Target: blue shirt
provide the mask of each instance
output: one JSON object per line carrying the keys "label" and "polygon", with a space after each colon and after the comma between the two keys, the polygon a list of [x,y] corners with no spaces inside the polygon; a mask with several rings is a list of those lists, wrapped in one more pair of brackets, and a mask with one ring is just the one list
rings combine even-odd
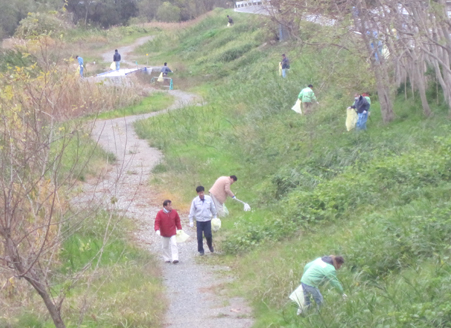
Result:
{"label": "blue shirt", "polygon": [[77,58],[80,66],[83,66],[83,58],[81,57],[79,57]]}
{"label": "blue shirt", "polygon": [[215,207],[213,201],[210,196],[204,194],[204,198],[202,201],[199,196],[193,199],[190,210],[189,217],[190,223],[193,222],[193,217],[195,217],[196,221],[203,222],[211,221],[212,217],[217,217],[217,212]]}

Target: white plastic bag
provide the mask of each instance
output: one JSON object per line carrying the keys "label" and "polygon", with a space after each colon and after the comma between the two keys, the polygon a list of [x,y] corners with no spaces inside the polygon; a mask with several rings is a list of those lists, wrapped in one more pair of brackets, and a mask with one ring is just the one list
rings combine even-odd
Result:
{"label": "white plastic bag", "polygon": [[116,70],[116,63],[114,62],[112,62],[109,68],[112,70]]}
{"label": "white plastic bag", "polygon": [[302,115],[301,104],[301,100],[299,99],[298,98],[295,104],[291,109],[298,113]]}
{"label": "white plastic bag", "polygon": [[182,243],[186,241],[190,236],[187,234],[182,230],[178,230],[176,234],[176,242],[178,243]]}
{"label": "white plastic bag", "polygon": [[218,218],[213,218],[211,221],[211,226],[213,231],[218,231],[221,227],[221,220]]}
{"label": "white plastic bag", "polygon": [[302,310],[304,307],[304,295],[303,291],[302,284],[301,284],[291,293],[289,297],[293,302],[297,303],[300,309]]}
{"label": "white plastic bag", "polygon": [[163,73],[161,73],[158,78],[157,81],[158,82],[164,82],[164,80]]}
{"label": "white plastic bag", "polygon": [[223,213],[225,217],[229,215],[229,211],[225,204],[223,204]]}

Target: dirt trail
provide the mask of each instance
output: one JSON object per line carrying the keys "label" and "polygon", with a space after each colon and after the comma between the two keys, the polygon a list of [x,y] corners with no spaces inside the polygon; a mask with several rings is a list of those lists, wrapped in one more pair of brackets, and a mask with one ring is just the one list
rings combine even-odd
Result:
{"label": "dirt trail", "polygon": [[[115,154],[117,160],[113,168],[99,181],[84,186],[83,191],[87,199],[95,196],[104,198],[105,204],[111,204],[111,199],[115,199],[115,208],[134,220],[138,221],[139,230],[134,233],[140,244],[158,256],[161,248],[161,238],[155,234],[153,229],[155,214],[162,208],[153,206],[151,201],[152,191],[148,182],[152,169],[162,159],[162,154],[159,150],[149,147],[147,141],[138,138],[133,129],[133,122],[180,108],[190,103],[196,103],[200,101],[195,95],[177,90],[169,91],[176,99],[175,103],[164,111],[96,122],[92,135],[102,148]],[[195,228],[189,228],[187,215],[182,215],[182,227],[191,237],[187,242],[179,245],[180,264],[174,265],[161,262],[169,305],[164,327],[182,328],[240,328],[251,327],[252,323],[251,311],[242,298],[227,298],[224,284],[234,279],[228,267],[198,264],[208,256],[215,256],[208,254],[202,258],[198,258]]]}
{"label": "dirt trail", "polygon": [[[131,65],[135,65],[136,64],[132,61],[128,60],[128,58],[135,48],[146,43],[148,41],[152,40],[155,36],[151,35],[153,36],[148,36],[139,38],[132,44],[130,45],[117,48],[118,51],[121,56],[121,64],[123,63]],[[102,57],[104,61],[109,63],[113,62],[114,50],[116,49],[113,49],[109,51],[102,54]]]}
{"label": "dirt trail", "polygon": [[[201,101],[196,95],[178,90],[167,91],[176,98],[175,103],[167,109],[159,112],[100,121],[96,122],[91,136],[107,151],[114,153],[117,159],[112,169],[98,181],[85,184],[83,189],[84,201],[97,197],[102,198],[105,207],[113,207],[128,217],[138,222],[139,230],[134,233],[136,238],[141,245],[159,257],[161,247],[161,238],[154,233],[154,218],[161,207],[156,207],[151,200],[153,193],[148,182],[152,169],[161,161],[163,154],[157,149],[149,147],[147,141],[139,139],[133,128],[133,122],[181,108],[189,104],[195,104]],[[229,267],[198,264],[208,256],[198,257],[195,227],[190,229],[187,216],[182,214],[182,228],[192,237],[186,242],[179,245],[179,255],[180,263],[176,265],[161,262],[164,282],[169,307],[163,326],[173,328],[247,328],[253,325],[251,310],[242,298],[231,298],[227,296],[226,283],[234,280]],[[130,46],[117,48],[124,59],[135,47],[149,41],[153,36],[138,39]],[[114,50],[103,55],[104,60],[108,61],[112,59]]]}

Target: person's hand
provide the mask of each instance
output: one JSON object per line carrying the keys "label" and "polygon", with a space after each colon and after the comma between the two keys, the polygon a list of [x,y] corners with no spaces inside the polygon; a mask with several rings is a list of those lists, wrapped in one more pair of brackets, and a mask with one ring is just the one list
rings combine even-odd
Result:
{"label": "person's hand", "polygon": [[347,295],[345,294],[342,295],[343,300],[347,300]]}
{"label": "person's hand", "polygon": [[193,224],[195,223],[191,222],[189,223],[190,227],[193,227],[195,225]]}
{"label": "person's hand", "polygon": [[156,233],[159,237],[161,235],[160,230],[157,230]]}

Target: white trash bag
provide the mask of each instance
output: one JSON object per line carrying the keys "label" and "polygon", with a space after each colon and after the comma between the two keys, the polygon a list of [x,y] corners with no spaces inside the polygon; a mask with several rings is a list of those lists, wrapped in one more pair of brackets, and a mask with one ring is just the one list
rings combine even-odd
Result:
{"label": "white trash bag", "polygon": [[190,236],[187,234],[182,230],[177,230],[176,235],[176,242],[178,243],[182,243],[186,241]]}
{"label": "white trash bag", "polygon": [[295,104],[291,109],[296,112],[302,115],[301,103],[302,103],[300,99],[297,99],[297,100]]}
{"label": "white trash bag", "polygon": [[221,228],[221,220],[218,218],[214,218],[211,220],[211,224],[212,230],[216,232],[217,231]]}
{"label": "white trash bag", "polygon": [[301,310],[303,309],[305,305],[304,300],[304,295],[303,291],[302,284],[301,284],[291,293],[289,297],[293,302],[297,303],[299,307]]}

